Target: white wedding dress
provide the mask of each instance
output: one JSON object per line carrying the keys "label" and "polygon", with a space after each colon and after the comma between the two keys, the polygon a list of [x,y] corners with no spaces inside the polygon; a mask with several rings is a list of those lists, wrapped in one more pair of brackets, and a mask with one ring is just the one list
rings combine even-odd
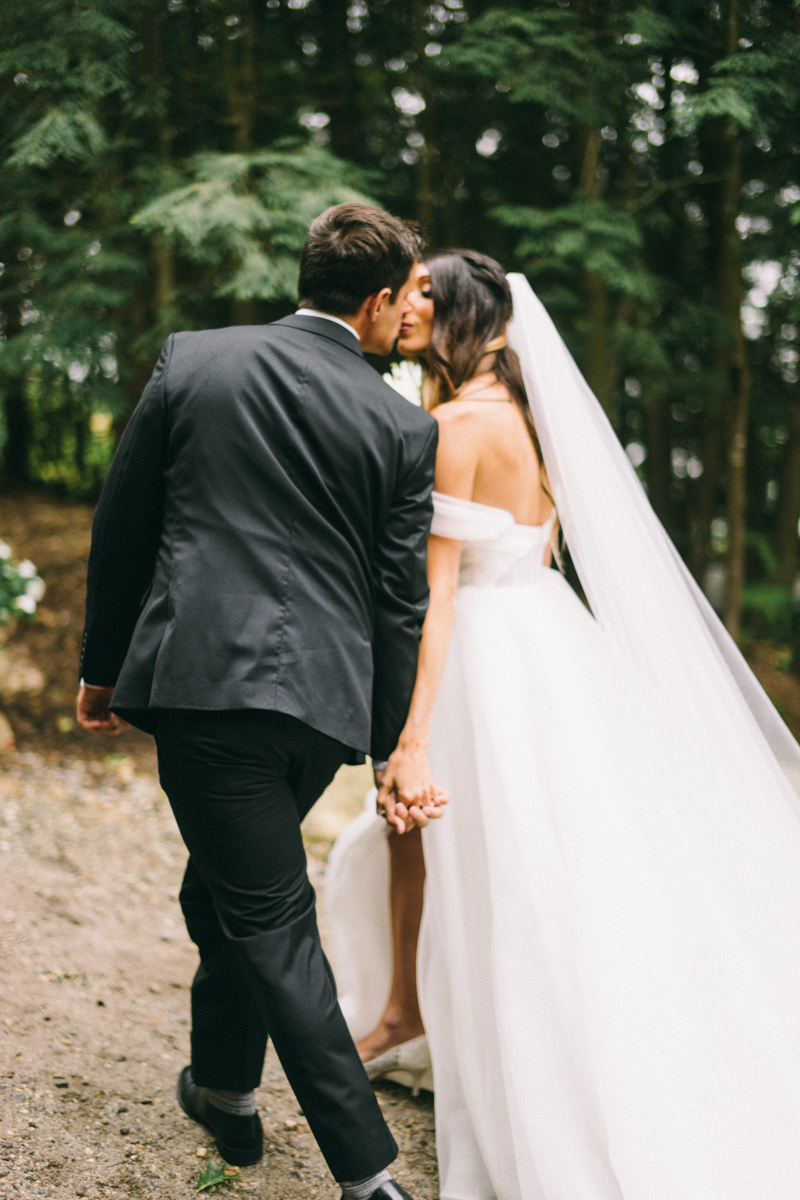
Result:
{"label": "white wedding dress", "polygon": [[[434,532],[464,540],[456,623],[433,722],[430,755],[433,776],[453,797],[443,817],[423,832],[427,877],[419,960],[420,1000],[432,1055],[442,1200],[797,1200],[800,1195],[800,825],[790,805],[776,809],[753,794],[745,807],[716,787],[714,763],[688,759],[645,682],[612,654],[597,623],[557,571],[541,566],[552,527],[517,526],[508,512],[437,495]],[[325,900],[343,1008],[357,1039],[376,1025],[388,995],[391,967],[386,826],[372,806],[343,833],[332,854]]]}
{"label": "white wedding dress", "polygon": [[[422,832],[427,874],[418,968],[421,1005],[432,1056],[442,1200],[800,1200],[800,751],[670,543],[612,429],[543,307],[521,275],[510,275],[515,310],[508,343],[516,350],[565,537],[591,607],[591,615],[558,572],[542,566],[550,529],[516,526],[510,513],[450,497],[435,496],[434,532],[463,541],[455,628],[434,716],[430,750],[433,778],[452,793],[445,814]],[[345,831],[332,851],[326,893],[334,966],[347,1019],[357,1039],[377,1024],[389,993],[391,962],[387,832],[372,806]]]}

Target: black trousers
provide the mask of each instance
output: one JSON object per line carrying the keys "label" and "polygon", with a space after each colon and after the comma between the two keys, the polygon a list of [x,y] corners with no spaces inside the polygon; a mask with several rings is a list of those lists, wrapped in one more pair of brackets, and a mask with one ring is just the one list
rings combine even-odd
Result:
{"label": "black trousers", "polygon": [[190,855],[180,897],[189,935],[199,948],[201,962],[192,987],[192,1073],[197,1085],[243,1092],[259,1085],[268,1035],[335,1180],[355,1180],[380,1171],[396,1158],[397,1146],[385,1122],[338,1005],[335,982],[319,941],[314,892],[309,880],[299,824],[351,751],[288,715],[258,710],[215,712],[158,710],[155,725],[160,777]]}

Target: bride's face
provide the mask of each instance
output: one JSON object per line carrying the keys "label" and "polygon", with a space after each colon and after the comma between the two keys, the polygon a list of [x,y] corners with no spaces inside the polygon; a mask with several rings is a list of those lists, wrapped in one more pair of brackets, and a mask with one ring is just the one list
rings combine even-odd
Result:
{"label": "bride's face", "polygon": [[406,356],[414,356],[422,354],[431,345],[434,312],[429,269],[423,262],[416,265],[411,289],[407,297],[403,313],[397,347],[400,353]]}

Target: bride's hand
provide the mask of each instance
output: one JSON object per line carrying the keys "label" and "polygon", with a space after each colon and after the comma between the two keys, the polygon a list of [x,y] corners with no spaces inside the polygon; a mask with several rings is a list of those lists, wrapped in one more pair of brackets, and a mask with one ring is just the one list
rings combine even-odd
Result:
{"label": "bride's hand", "polygon": [[413,826],[425,827],[431,819],[436,819],[442,815],[442,807],[449,801],[449,794],[433,781],[425,750],[420,748],[411,750],[398,747],[389,759],[382,779],[377,801],[378,813],[383,812],[388,822],[400,833],[408,832]]}

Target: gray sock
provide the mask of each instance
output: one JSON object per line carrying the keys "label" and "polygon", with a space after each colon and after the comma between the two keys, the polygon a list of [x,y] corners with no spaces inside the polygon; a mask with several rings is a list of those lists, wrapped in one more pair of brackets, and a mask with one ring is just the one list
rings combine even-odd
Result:
{"label": "gray sock", "polygon": [[367,1200],[381,1186],[392,1179],[388,1170],[382,1170],[376,1174],[354,1182],[341,1182],[339,1185],[346,1200]]}
{"label": "gray sock", "polygon": [[220,1110],[235,1115],[252,1115],[256,1113],[255,1095],[254,1091],[240,1092],[206,1088],[205,1092],[210,1103]]}

